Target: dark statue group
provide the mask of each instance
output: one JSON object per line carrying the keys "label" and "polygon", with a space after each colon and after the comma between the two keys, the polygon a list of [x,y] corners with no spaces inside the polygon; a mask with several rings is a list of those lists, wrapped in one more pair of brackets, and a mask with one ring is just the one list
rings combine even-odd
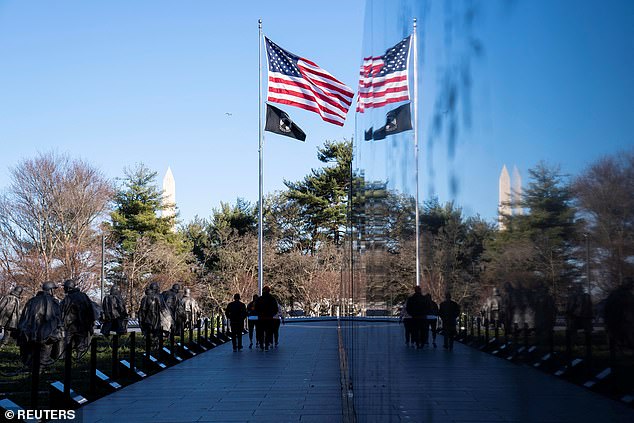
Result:
{"label": "dark statue group", "polygon": [[54,290],[59,287],[53,282],[45,282],[39,292],[25,303],[24,308],[20,310],[21,295],[24,290],[20,287],[15,287],[9,294],[0,300],[0,323],[3,329],[2,345],[6,344],[10,338],[14,338],[19,346],[21,360],[27,366],[32,364],[34,352],[39,355],[39,361],[42,366],[50,366],[55,360],[63,355],[66,349],[85,352],[90,344],[94,329],[94,321],[99,317],[98,313],[99,307],[90,300],[88,296],[77,288],[75,280],[70,279],[63,282],[63,287],[65,295],[61,301],[54,297]]}
{"label": "dark statue group", "polygon": [[[113,333],[120,335],[127,332],[128,312],[118,287],[114,284],[99,306],[77,287],[75,280],[70,279],[63,282],[64,298],[60,301],[53,295],[58,286],[53,282],[45,282],[38,293],[21,307],[23,288],[16,286],[6,295],[0,298],[0,328],[3,333],[0,343],[0,349],[13,337],[19,347],[22,362],[27,366],[32,363],[34,353],[38,353],[41,366],[49,366],[67,351],[86,352],[91,342],[96,320],[101,320],[101,332],[106,337]],[[506,283],[501,291],[494,288],[482,307],[481,318],[485,324],[504,328],[506,333],[522,330],[535,333],[539,342],[545,342],[555,326],[557,307],[548,290],[541,286],[524,287]],[[621,287],[613,291],[598,307],[592,303],[590,295],[577,287],[571,287],[565,303],[566,332],[574,336],[581,330],[587,338],[591,336],[594,317],[598,308],[604,318],[606,329],[612,342],[632,348],[634,344],[634,282],[628,278]],[[139,324],[142,332],[153,337],[166,336],[172,331],[177,333],[183,330],[197,328],[202,313],[190,290],[176,283],[168,290],[161,292],[158,283],[152,282],[146,290],[138,311]],[[401,313],[407,344],[422,348],[429,343],[429,333],[434,348],[441,321],[445,348],[451,351],[457,331],[457,322],[461,312],[460,307],[448,294],[439,307],[428,294],[423,295],[419,286],[407,300]],[[238,293],[226,309],[234,351],[242,350],[242,335],[246,318],[251,349],[255,332],[256,348],[266,350],[279,343],[279,328],[283,320],[281,308],[268,287],[264,287],[262,296],[254,295],[248,306],[241,302]]]}
{"label": "dark statue group", "polygon": [[[502,292],[497,288],[493,288],[492,293],[485,301],[480,313],[480,322],[488,327],[504,328],[506,334],[511,334],[520,332],[535,333],[539,344],[546,344],[556,323],[557,309],[554,298],[543,285],[526,287],[519,284],[514,285],[508,282],[503,285]],[[588,337],[591,333],[594,314],[590,295],[575,287],[571,286],[565,304],[564,314],[565,315],[567,333],[574,334],[581,329]]]}
{"label": "dark statue group", "polygon": [[[501,293],[497,288],[493,288],[491,296],[487,298],[481,311],[481,321],[487,325],[501,327],[508,333],[523,331],[535,334],[539,344],[546,344],[556,323],[557,309],[554,298],[543,285],[527,287],[517,284],[505,283]],[[594,304],[591,295],[576,284],[569,287],[567,296],[563,301],[563,314],[567,336],[574,338],[581,331],[589,344],[596,316],[602,316],[609,338],[613,344],[634,348],[634,284],[632,279],[626,279],[622,285],[613,291],[601,302]]]}
{"label": "dark statue group", "polygon": [[138,314],[140,327],[143,334],[155,337],[166,336],[172,331],[179,333],[185,329],[192,329],[196,327],[202,314],[201,310],[196,301],[192,296],[189,288],[182,289],[181,284],[176,283],[168,290],[161,292],[158,283],[152,282],[146,290],[145,294],[140,303]]}
{"label": "dark statue group", "polygon": [[[25,366],[32,366],[34,353],[38,355],[40,366],[48,367],[67,352],[75,351],[78,355],[82,355],[89,349],[97,320],[101,321],[101,334],[107,337],[112,333],[119,335],[127,333],[128,315],[124,300],[117,285],[112,286],[108,295],[104,296],[101,306],[94,302],[78,288],[74,279],[69,279],[63,282],[64,297],[60,302],[53,293],[59,288],[57,284],[51,281],[43,283],[41,290],[21,307],[23,288],[16,286],[6,295],[0,299],[0,327],[3,332],[0,348],[6,344],[11,338],[15,340],[20,349],[21,360]],[[171,289],[160,293],[158,284],[154,281],[147,289],[138,313],[140,326],[144,334],[158,336],[161,331],[166,332],[183,328],[190,329],[196,326],[201,312],[189,289],[185,289],[181,294],[181,284],[174,284]]]}
{"label": "dark statue group", "polygon": [[[519,284],[505,283],[501,289],[493,288],[490,295],[484,300],[479,317],[480,323],[488,327],[503,328],[506,334],[531,333],[535,335],[539,344],[546,345],[549,341],[556,323],[558,310],[554,298],[543,285],[525,286]],[[610,293],[606,299],[597,304],[593,304],[591,296],[578,285],[569,286],[567,298],[563,299],[563,316],[565,320],[566,335],[573,339],[581,332],[589,345],[592,334],[595,317],[602,316],[610,340],[616,345],[634,348],[634,281],[627,278],[622,285]],[[440,329],[440,320],[445,337],[444,347],[451,350],[456,332],[456,322],[460,315],[460,307],[449,298],[438,306],[429,293],[423,295],[419,287],[415,287],[415,293],[408,298],[401,311],[401,318],[405,331],[406,344],[422,348],[428,345],[431,333],[431,344],[436,348],[436,336]]]}

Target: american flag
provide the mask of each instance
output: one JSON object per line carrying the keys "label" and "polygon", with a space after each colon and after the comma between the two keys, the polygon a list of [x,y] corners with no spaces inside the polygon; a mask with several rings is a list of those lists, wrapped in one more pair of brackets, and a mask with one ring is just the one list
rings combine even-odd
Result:
{"label": "american flag", "polygon": [[369,57],[364,58],[360,71],[359,90],[356,111],[362,113],[367,109],[381,107],[391,103],[409,100],[408,73],[408,61],[411,36],[408,36],[393,47],[387,50],[383,56]]}
{"label": "american flag", "polygon": [[283,49],[266,37],[265,42],[268,60],[268,101],[299,107],[319,114],[324,121],[342,126],[344,122],[354,94],[351,89],[313,62]]}

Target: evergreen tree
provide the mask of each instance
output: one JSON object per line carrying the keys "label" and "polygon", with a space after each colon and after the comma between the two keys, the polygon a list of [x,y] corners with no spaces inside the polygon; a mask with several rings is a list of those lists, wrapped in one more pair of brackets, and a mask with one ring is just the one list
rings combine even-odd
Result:
{"label": "evergreen tree", "polygon": [[183,283],[187,282],[192,278],[191,265],[193,259],[189,253],[191,247],[184,236],[173,230],[176,216],[159,216],[160,212],[170,205],[164,205],[162,201],[163,194],[156,185],[156,174],[142,164],[138,164],[134,168],[126,169],[122,183],[115,195],[114,210],[111,215],[109,240],[113,247],[114,261],[109,268],[110,277],[121,286],[130,313],[136,311],[148,280],[152,278],[161,283],[164,288],[177,281]]}
{"label": "evergreen tree", "polygon": [[257,213],[256,208],[247,201],[241,198],[238,198],[235,205],[221,202],[219,209],[213,209],[210,227],[213,239],[217,241],[221,238],[220,233],[228,231],[239,236],[247,234],[256,234],[257,230]]}
{"label": "evergreen tree", "polygon": [[289,199],[296,201],[301,208],[302,214],[305,218],[305,229],[311,239],[310,251],[314,251],[319,240],[325,238],[333,240],[336,244],[340,246],[347,220],[347,212],[352,154],[352,143],[347,141],[341,142],[333,142],[327,141],[324,146],[318,149],[318,158],[321,162],[333,165],[318,169],[314,169],[302,181],[294,182],[285,181],[288,191],[287,195]]}
{"label": "evergreen tree", "polygon": [[191,251],[198,263],[204,268],[211,268],[212,262],[210,247],[211,246],[210,227],[210,223],[205,219],[195,216],[193,220],[181,228],[180,232],[188,244],[191,245]]}
{"label": "evergreen tree", "polygon": [[[575,237],[575,210],[572,204],[572,194],[568,183],[558,167],[541,162],[534,168],[529,170],[530,181],[521,198],[520,205],[528,213],[507,217],[507,230],[500,232],[498,239],[491,247],[491,253],[506,254],[505,250],[509,248],[525,251],[525,259],[521,266],[525,268],[525,277],[538,280],[545,284],[558,301],[563,300],[565,290],[574,279],[577,271],[572,259]],[[518,256],[513,259],[517,262]]]}
{"label": "evergreen tree", "polygon": [[278,252],[282,253],[297,249],[300,251],[308,251],[310,247],[310,236],[303,230],[305,225],[305,219],[301,212],[301,206],[295,201],[288,198],[287,191],[270,195],[265,198],[264,207],[265,224],[264,229],[264,238],[274,243]]}
{"label": "evergreen tree", "polygon": [[255,207],[245,200],[238,198],[235,205],[221,202],[220,207],[212,210],[212,216],[208,219],[195,218],[181,229],[181,234],[191,247],[191,251],[199,264],[207,271],[217,270],[220,251],[228,243],[245,236],[255,236],[257,232],[257,219]]}
{"label": "evergreen tree", "polygon": [[162,200],[163,194],[156,184],[157,172],[152,172],[144,164],[138,164],[135,168],[126,169],[122,187],[117,190],[114,202],[114,210],[111,214],[111,233],[116,244],[125,252],[133,251],[139,237],[144,236],[154,241],[165,241],[170,244],[176,243],[178,238],[173,229],[176,216],[159,216],[159,212],[165,209]]}

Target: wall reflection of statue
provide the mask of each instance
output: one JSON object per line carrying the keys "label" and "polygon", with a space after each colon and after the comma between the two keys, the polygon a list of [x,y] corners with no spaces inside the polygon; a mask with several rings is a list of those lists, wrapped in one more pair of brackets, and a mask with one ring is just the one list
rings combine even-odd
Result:
{"label": "wall reflection of statue", "polygon": [[504,302],[506,310],[505,321],[505,327],[507,331],[512,332],[514,327],[523,328],[526,305],[524,301],[524,296],[521,287],[515,287],[510,282],[506,282],[504,290],[505,288]]}
{"label": "wall reflection of statue", "polygon": [[63,341],[64,337],[62,316],[59,302],[53,295],[53,290],[58,287],[52,282],[45,282],[42,286],[42,290],[27,302],[21,314],[18,324],[18,344],[20,348],[20,354],[22,361],[26,366],[31,365],[33,351],[38,347],[40,354],[40,365],[50,367],[63,351]]}
{"label": "wall reflection of statue", "polygon": [[580,329],[588,334],[592,331],[593,317],[593,306],[591,297],[588,293],[584,293],[579,287],[570,287],[569,293],[566,304],[566,324],[567,330],[572,331],[573,333]]}
{"label": "wall reflection of statue", "polygon": [[189,288],[186,288],[184,292],[183,298],[180,299],[178,307],[177,318],[177,326],[179,329],[183,327],[187,329],[191,329],[197,327],[201,312],[196,300],[191,296],[191,292]]}
{"label": "wall reflection of statue", "polygon": [[505,283],[502,295],[502,306],[499,312],[500,320],[504,321],[505,328],[510,332],[516,327],[520,330],[526,328],[530,330],[538,329],[545,331],[554,321],[555,308],[553,299],[546,288],[539,281],[530,281],[526,282],[513,284],[509,282]]}
{"label": "wall reflection of statue", "polygon": [[119,335],[127,333],[127,320],[128,316],[124,301],[116,284],[111,287],[110,293],[104,297],[102,304],[102,325],[101,332],[108,337],[111,331]]}
{"label": "wall reflection of statue", "polygon": [[555,324],[557,311],[555,302],[553,297],[545,286],[541,285],[534,290],[535,294],[535,307],[536,311],[535,316],[535,330],[537,337],[537,343],[541,345],[545,345],[550,341]]}
{"label": "wall reflection of statue", "polygon": [[21,310],[20,298],[23,291],[22,287],[17,286],[12,289],[10,293],[0,299],[0,328],[3,332],[3,336],[0,342],[0,349],[9,341],[10,337],[16,338],[17,334],[16,332]]}
{"label": "wall reflection of statue", "polygon": [[95,313],[92,302],[86,294],[82,292],[77,288],[74,280],[70,279],[64,282],[64,291],[66,295],[60,304],[66,335],[67,344],[73,349],[78,349],[81,353],[88,350],[94,330]]}
{"label": "wall reflection of statue", "polygon": [[490,323],[499,322],[501,318],[502,304],[503,302],[502,297],[499,293],[498,288],[493,288],[492,294],[486,301],[484,309],[485,313],[485,317]]}
{"label": "wall reflection of statue", "polygon": [[610,338],[610,342],[615,345],[622,346],[629,348],[634,348],[634,279],[627,277],[621,286],[612,291],[608,296],[605,303],[604,315],[606,327]]}

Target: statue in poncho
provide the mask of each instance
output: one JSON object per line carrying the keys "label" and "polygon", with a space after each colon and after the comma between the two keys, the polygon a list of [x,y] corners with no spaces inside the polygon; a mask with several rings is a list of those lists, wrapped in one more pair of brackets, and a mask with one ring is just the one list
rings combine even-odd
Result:
{"label": "statue in poncho", "polygon": [[12,289],[10,293],[0,299],[0,328],[3,332],[3,336],[0,342],[0,349],[9,341],[10,337],[16,338],[16,332],[21,310],[20,298],[24,288],[17,286]]}
{"label": "statue in poncho", "polygon": [[95,313],[92,302],[86,294],[82,292],[77,288],[74,280],[70,279],[64,282],[64,291],[66,295],[60,304],[65,329],[66,341],[67,345],[72,349],[76,349],[81,353],[88,350],[94,331]]}
{"label": "statue in poncho", "polygon": [[179,302],[177,316],[177,327],[179,328],[191,329],[197,327],[201,312],[196,300],[191,296],[191,292],[189,288],[186,288],[183,297]]}
{"label": "statue in poncho", "polygon": [[182,297],[181,292],[181,285],[178,283],[174,283],[171,289],[162,292],[161,296],[166,305],[170,311],[172,318],[173,324],[178,320],[177,315],[179,305]]}
{"label": "statue in poncho", "polygon": [[101,333],[106,336],[109,336],[111,331],[119,335],[127,333],[127,324],[128,316],[124,300],[117,285],[113,285],[110,290],[110,293],[103,298],[102,305],[102,322]]}
{"label": "statue in poncho", "polygon": [[34,351],[39,350],[41,366],[51,366],[60,355],[63,350],[64,329],[59,301],[53,295],[53,290],[58,286],[52,282],[45,282],[42,286],[42,290],[27,302],[21,314],[18,324],[18,344],[20,348],[20,354],[22,361],[25,365],[30,366],[32,361]]}
{"label": "statue in poncho", "polygon": [[169,333],[173,323],[171,312],[160,294],[159,286],[156,282],[152,282],[146,291],[146,295],[142,298],[138,314],[141,328],[144,335],[158,336],[162,333]]}

